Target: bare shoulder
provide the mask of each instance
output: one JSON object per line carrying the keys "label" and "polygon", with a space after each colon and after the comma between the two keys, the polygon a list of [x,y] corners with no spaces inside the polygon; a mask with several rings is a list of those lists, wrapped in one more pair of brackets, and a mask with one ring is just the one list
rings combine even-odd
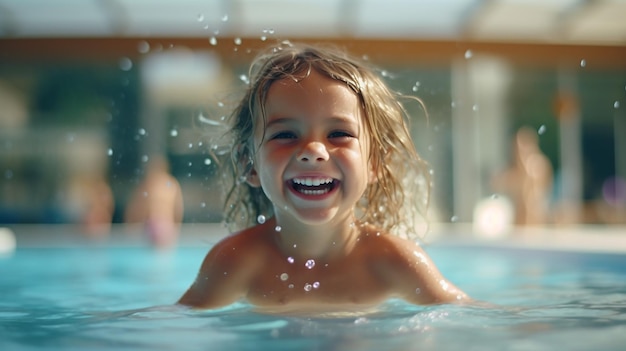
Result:
{"label": "bare shoulder", "polygon": [[264,256],[267,251],[266,239],[264,239],[263,231],[259,228],[253,227],[225,237],[212,247],[204,259],[194,283],[180,299],[178,303],[194,307],[212,308],[227,305],[245,296],[251,279],[263,265]]}
{"label": "bare shoulder", "polygon": [[416,242],[385,233],[373,236],[366,233],[362,241],[366,243],[367,255],[370,259],[370,266],[372,270],[388,287],[393,294],[410,302],[422,304],[457,302],[467,299],[467,296],[450,282],[441,274],[436,265],[423,248]]}
{"label": "bare shoulder", "polygon": [[230,267],[240,261],[245,261],[259,255],[263,252],[263,243],[266,242],[262,229],[257,227],[251,227],[224,237],[213,246],[208,253],[203,264],[202,270],[215,266],[216,263],[223,264],[228,263]]}

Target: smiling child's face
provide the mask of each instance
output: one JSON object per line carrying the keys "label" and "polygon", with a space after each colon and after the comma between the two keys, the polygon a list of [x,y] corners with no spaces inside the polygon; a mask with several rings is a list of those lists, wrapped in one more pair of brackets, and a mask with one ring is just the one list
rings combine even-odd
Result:
{"label": "smiling child's face", "polygon": [[369,137],[362,124],[363,113],[358,95],[342,82],[326,77],[313,70],[307,77],[297,82],[289,78],[273,82],[267,94],[265,107],[267,117],[266,124],[256,127],[253,143],[259,146],[255,156],[254,168],[247,182],[254,186],[261,186],[274,205],[277,220],[296,221],[308,224],[323,224],[354,219],[354,205],[361,197],[370,181],[369,148]]}

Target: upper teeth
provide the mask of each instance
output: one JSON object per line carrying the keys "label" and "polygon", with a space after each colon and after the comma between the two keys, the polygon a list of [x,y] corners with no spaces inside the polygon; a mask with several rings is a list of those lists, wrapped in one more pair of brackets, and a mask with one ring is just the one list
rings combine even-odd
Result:
{"label": "upper teeth", "polygon": [[295,178],[294,177],[293,182],[297,184],[309,186],[319,186],[319,185],[332,183],[333,179],[331,178]]}

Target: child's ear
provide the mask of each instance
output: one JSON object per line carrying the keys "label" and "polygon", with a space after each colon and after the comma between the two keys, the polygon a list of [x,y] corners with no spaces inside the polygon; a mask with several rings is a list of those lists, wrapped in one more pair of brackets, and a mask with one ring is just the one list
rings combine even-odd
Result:
{"label": "child's ear", "polygon": [[261,186],[259,176],[255,168],[253,167],[252,167],[246,176],[246,182],[252,187],[253,187],[257,188]]}

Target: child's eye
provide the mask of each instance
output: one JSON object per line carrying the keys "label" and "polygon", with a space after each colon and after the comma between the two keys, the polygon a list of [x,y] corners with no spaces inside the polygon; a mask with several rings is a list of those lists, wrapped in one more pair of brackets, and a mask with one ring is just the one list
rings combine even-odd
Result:
{"label": "child's eye", "polygon": [[346,131],[334,131],[330,133],[328,137],[331,138],[350,138],[355,136],[351,133]]}
{"label": "child's eye", "polygon": [[281,131],[271,135],[270,140],[283,139],[293,139],[297,138],[297,136],[294,132],[288,131]]}

